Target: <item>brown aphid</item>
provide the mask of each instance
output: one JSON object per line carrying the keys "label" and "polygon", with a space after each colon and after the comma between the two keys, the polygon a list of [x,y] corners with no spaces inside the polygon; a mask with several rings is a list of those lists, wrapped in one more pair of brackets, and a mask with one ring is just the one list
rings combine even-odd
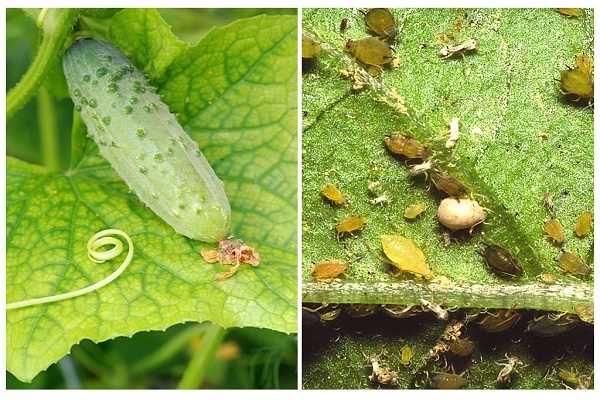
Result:
{"label": "brown aphid", "polygon": [[467,196],[467,189],[465,185],[456,178],[451,175],[446,173],[442,171],[434,171],[431,175],[431,180],[435,187],[440,191],[445,193],[449,196],[459,198]]}
{"label": "brown aphid", "polygon": [[569,100],[576,102],[581,102],[588,103],[593,99],[594,93],[594,88],[592,76],[592,66],[590,58],[585,55],[581,54],[576,57],[576,67],[567,69],[560,72],[560,89],[562,94]]}
{"label": "brown aphid", "polygon": [[539,316],[530,321],[526,329],[529,332],[541,337],[550,337],[565,333],[575,328],[581,323],[579,319],[575,314],[559,313],[547,313]]}
{"label": "brown aphid", "polygon": [[569,17],[579,17],[584,15],[584,13],[583,9],[579,8],[557,8],[557,11],[562,15]]}
{"label": "brown aphid", "polygon": [[375,37],[370,37],[354,41],[349,39],[346,44],[346,50],[355,58],[360,62],[368,66],[371,66],[379,70],[382,70],[384,65],[390,63],[394,59],[392,50],[387,42]]}
{"label": "brown aphid", "polygon": [[486,332],[493,333],[503,332],[514,326],[521,318],[520,313],[514,310],[510,309],[499,309],[492,313],[488,313],[478,322],[479,328]]}
{"label": "brown aphid", "polygon": [[305,35],[302,35],[302,58],[306,58],[308,59],[312,58],[316,56],[320,53],[321,49],[320,43]]}
{"label": "brown aphid", "polygon": [[462,357],[466,357],[470,356],[473,352],[475,348],[474,342],[469,339],[465,338],[458,338],[450,343],[449,348],[450,353],[457,356]]}
{"label": "brown aphid", "polygon": [[551,238],[554,243],[559,244],[563,243],[565,239],[564,235],[564,231],[562,226],[559,220],[555,218],[551,218],[544,223],[543,229],[546,234]]}
{"label": "brown aphid", "polygon": [[473,52],[477,51],[478,47],[478,42],[474,39],[470,39],[466,41],[457,45],[451,46],[445,46],[439,51],[439,56],[445,59],[447,58],[451,58]]}
{"label": "brown aphid", "polygon": [[336,225],[336,229],[338,236],[347,234],[351,234],[358,231],[362,230],[364,227],[366,222],[365,219],[359,216],[352,216],[343,220]]}
{"label": "brown aphid", "polygon": [[501,277],[511,279],[523,275],[523,270],[518,261],[510,251],[497,245],[487,245],[483,254],[486,262],[492,271]]}
{"label": "brown aphid", "polygon": [[347,30],[348,26],[348,20],[347,18],[343,18],[340,23],[339,31],[343,34]]}
{"label": "brown aphid", "polygon": [[588,276],[591,274],[592,270],[581,258],[574,254],[566,251],[560,254],[558,258],[558,263],[562,270],[572,275],[583,278]]}
{"label": "brown aphid", "polygon": [[593,218],[593,213],[585,211],[578,218],[574,230],[576,236],[581,238],[587,236],[591,230]]}
{"label": "brown aphid", "polygon": [[313,267],[312,274],[314,278],[318,281],[328,282],[338,277],[347,271],[348,265],[346,262],[339,260],[333,259],[319,262]]}
{"label": "brown aphid", "polygon": [[352,318],[363,318],[372,315],[376,313],[378,309],[378,305],[374,304],[350,304],[347,308],[347,314]]}
{"label": "brown aphid", "polygon": [[417,140],[409,136],[404,135],[397,133],[395,133],[390,136],[385,137],[384,140],[385,145],[391,153],[410,159],[424,159],[430,156],[430,152],[426,146],[425,146]]}
{"label": "brown aphid", "polygon": [[335,205],[343,205],[346,203],[346,199],[340,190],[334,185],[330,184],[326,184],[321,190],[321,194],[324,198],[330,202]]}
{"label": "brown aphid", "polygon": [[442,372],[434,373],[431,379],[432,387],[436,389],[459,389],[465,385],[467,381],[464,376],[456,374]]}
{"label": "brown aphid", "polygon": [[424,212],[427,208],[425,204],[421,203],[417,203],[415,204],[410,205],[405,209],[404,214],[404,218],[411,220],[415,219]]}
{"label": "brown aphid", "polygon": [[386,8],[371,8],[365,14],[365,22],[369,29],[382,39],[392,42],[394,41],[397,33],[396,22],[390,10]]}

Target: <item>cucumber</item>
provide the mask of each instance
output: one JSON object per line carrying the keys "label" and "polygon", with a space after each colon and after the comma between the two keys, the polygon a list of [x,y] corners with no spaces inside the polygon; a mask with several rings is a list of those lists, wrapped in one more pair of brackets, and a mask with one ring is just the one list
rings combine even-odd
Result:
{"label": "cucumber", "polygon": [[207,242],[215,242],[224,238],[229,232],[231,211],[223,185],[194,141],[187,134],[138,69],[134,67],[120,51],[111,45],[94,39],[80,39],[68,49],[63,60],[64,71],[72,99],[88,129],[88,133],[98,145],[101,154],[138,197],[146,205],[177,232],[190,238]]}

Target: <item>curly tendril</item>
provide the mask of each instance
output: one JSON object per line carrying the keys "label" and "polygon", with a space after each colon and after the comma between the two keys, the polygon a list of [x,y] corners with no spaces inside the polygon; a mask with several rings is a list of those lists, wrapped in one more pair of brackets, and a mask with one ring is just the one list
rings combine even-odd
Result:
{"label": "curly tendril", "polygon": [[[128,251],[127,255],[119,267],[111,274],[105,278],[87,287],[66,293],[38,298],[30,299],[18,302],[8,303],[6,307],[8,310],[22,308],[35,305],[55,302],[80,296],[94,291],[108,284],[114,280],[128,267],[132,260],[134,251],[133,243],[130,237],[123,231],[116,229],[107,229],[98,232],[90,238],[87,244],[88,258],[95,263],[103,263],[112,259],[120,255],[123,250],[123,242],[114,236],[121,236],[127,241],[128,247]],[[101,250],[104,246],[112,246],[107,249]]]}

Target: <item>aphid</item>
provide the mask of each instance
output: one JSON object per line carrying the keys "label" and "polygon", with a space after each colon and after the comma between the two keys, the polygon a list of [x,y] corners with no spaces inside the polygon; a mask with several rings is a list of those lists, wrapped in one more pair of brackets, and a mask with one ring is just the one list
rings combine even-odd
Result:
{"label": "aphid", "polygon": [[562,15],[569,17],[579,17],[583,15],[584,13],[583,9],[579,8],[558,8],[557,11]]}
{"label": "aphid", "polygon": [[486,332],[493,333],[503,332],[514,326],[521,318],[520,313],[514,310],[510,309],[499,309],[492,313],[486,313],[484,317],[478,322],[479,328]]}
{"label": "aphid", "polygon": [[586,211],[581,214],[578,218],[574,230],[576,236],[580,237],[584,237],[588,235],[592,228],[593,214]]}
{"label": "aphid", "polygon": [[408,345],[405,345],[401,348],[400,353],[401,353],[400,358],[400,363],[404,366],[409,366],[413,356],[413,352],[412,348]]}
{"label": "aphid", "polygon": [[419,315],[424,311],[420,306],[408,306],[389,304],[385,304],[380,306],[384,313],[391,317],[400,319],[409,318]]}
{"label": "aphid", "polygon": [[469,339],[465,338],[459,338],[451,342],[450,341],[449,349],[450,353],[460,357],[466,357],[470,356],[473,352],[475,348],[474,342]]}
{"label": "aphid", "polygon": [[563,243],[565,239],[564,232],[563,228],[559,220],[555,218],[552,218],[544,222],[543,231],[551,238],[554,243],[559,244]]}
{"label": "aphid", "polygon": [[562,270],[572,275],[580,277],[585,277],[589,276],[592,270],[581,258],[574,254],[569,252],[564,251],[559,255],[558,259],[558,263]]}
{"label": "aphid", "polygon": [[425,256],[419,247],[417,247],[413,241],[407,238],[397,235],[382,235],[381,242],[384,252],[390,263],[399,270],[394,276],[404,272],[410,273],[416,276],[427,280],[431,279],[433,275],[426,262]]}
{"label": "aphid", "polygon": [[442,171],[434,171],[431,176],[431,180],[435,187],[440,191],[445,193],[449,196],[459,198],[466,197],[468,191],[465,185],[456,178],[451,175],[446,173]]}
{"label": "aphid", "polygon": [[594,322],[594,310],[593,305],[581,304],[579,304],[574,307],[575,311],[580,320],[584,322],[589,324],[593,324]]}
{"label": "aphid", "polygon": [[499,373],[496,380],[497,383],[503,385],[509,384],[512,381],[513,375],[517,373],[516,367],[519,365],[523,366],[524,364],[518,357],[505,354],[505,358],[501,361],[505,362],[496,362],[496,364],[503,367]]}
{"label": "aphid", "polygon": [[384,194],[372,199],[370,199],[369,202],[374,205],[383,205],[389,203],[390,201],[386,194]]}
{"label": "aphid", "polygon": [[361,318],[366,317],[372,315],[376,313],[378,309],[378,304],[350,304],[347,308],[347,312],[350,317],[355,318]]}
{"label": "aphid", "polygon": [[348,20],[347,18],[343,18],[340,23],[339,31],[343,34],[347,30],[348,26]]}
{"label": "aphid", "polygon": [[316,57],[320,53],[321,49],[320,43],[305,35],[302,35],[302,58],[310,59]]}
{"label": "aphid", "polygon": [[437,216],[440,223],[447,228],[453,231],[468,229],[471,234],[473,229],[484,221],[486,217],[486,212],[476,201],[469,199],[458,199],[451,197],[449,197],[442,200],[437,211]]}
{"label": "aphid", "polygon": [[396,133],[384,138],[384,142],[388,150],[392,153],[396,155],[402,156],[408,159],[424,159],[430,156],[430,151],[422,144],[417,140],[411,137]]}
{"label": "aphid", "polygon": [[396,385],[398,380],[398,376],[397,372],[390,369],[390,368],[383,364],[379,357],[374,356],[368,358],[368,362],[370,363],[372,368],[372,372],[369,376],[369,380],[375,384],[379,384],[387,386],[391,386]]}
{"label": "aphid", "polygon": [[326,184],[321,190],[321,194],[324,198],[330,202],[335,205],[343,205],[346,203],[346,199],[340,190],[334,185],[330,184]]}
{"label": "aphid", "polygon": [[439,56],[443,58],[450,58],[469,53],[477,51],[478,47],[478,42],[474,39],[470,39],[466,41],[457,45],[451,46],[445,46],[439,51]]}
{"label": "aphid", "polygon": [[362,230],[364,227],[366,222],[365,219],[359,216],[352,216],[343,220],[336,225],[336,229],[338,236],[349,234]]}
{"label": "aphid", "polygon": [[593,98],[594,94],[594,87],[591,72],[592,70],[591,61],[588,56],[581,54],[576,57],[576,67],[567,69],[560,72],[560,89],[562,94],[568,99],[575,102],[585,102],[589,103]]}
{"label": "aphid", "polygon": [[550,284],[554,284],[557,280],[557,279],[556,275],[548,273],[545,273],[540,275],[540,279],[543,283]]}
{"label": "aphid", "polygon": [[541,337],[551,337],[570,331],[579,325],[580,321],[576,315],[564,313],[546,313],[548,314],[543,314],[531,320],[525,330]]}
{"label": "aphid", "polygon": [[332,259],[334,260],[328,260],[322,261],[318,263],[313,267],[312,274],[315,280],[327,282],[331,281],[346,272],[348,268],[348,264],[340,260]]}
{"label": "aphid", "polygon": [[355,41],[349,39],[346,44],[346,50],[361,63],[374,68],[374,71],[381,71],[384,65],[390,63],[393,59],[393,52],[389,45],[384,41],[375,37],[370,37]]}
{"label": "aphid", "polygon": [[507,278],[509,279],[521,276],[523,274],[523,270],[518,261],[510,251],[497,245],[487,245],[484,251],[483,255],[487,264],[494,273],[503,278]]}
{"label": "aphid", "polygon": [[554,211],[554,203],[552,194],[548,192],[545,192],[544,195],[544,204],[547,210],[551,213],[555,212]]}
{"label": "aphid", "polygon": [[450,132],[450,134],[446,142],[445,147],[449,149],[453,148],[458,140],[459,136],[459,119],[455,117],[453,118],[452,118],[449,124]]}
{"label": "aphid", "polygon": [[415,219],[425,211],[427,207],[424,203],[418,203],[410,205],[405,209],[404,214],[404,218],[411,220]]}
{"label": "aphid", "polygon": [[226,272],[218,274],[216,278],[217,281],[222,281],[227,279],[234,275],[242,264],[248,264],[254,267],[258,266],[260,263],[260,254],[253,248],[244,244],[241,240],[234,240],[224,239],[219,241],[219,245],[218,250],[201,250],[201,255],[206,262],[211,263],[218,263],[222,265],[232,265],[232,267]]}
{"label": "aphid", "polygon": [[369,29],[382,39],[390,42],[394,41],[397,33],[396,22],[390,10],[386,8],[371,8],[365,14],[365,22]]}
{"label": "aphid", "polygon": [[425,174],[427,178],[427,174],[429,170],[430,171],[433,167],[433,161],[431,160],[427,160],[419,164],[412,165],[409,170],[410,174],[414,176],[421,174]]}
{"label": "aphid", "polygon": [[459,389],[463,387],[467,383],[466,379],[462,375],[443,372],[434,373],[431,379],[432,387],[436,389]]}
{"label": "aphid", "polygon": [[441,305],[432,302],[424,299],[420,299],[420,304],[421,302],[422,306],[434,313],[439,320],[447,320],[449,315],[447,310],[441,307]]}
{"label": "aphid", "polygon": [[338,318],[342,313],[342,309],[339,305],[335,305],[330,307],[325,308],[325,311],[319,313],[321,321],[325,322],[329,322],[334,320]]}

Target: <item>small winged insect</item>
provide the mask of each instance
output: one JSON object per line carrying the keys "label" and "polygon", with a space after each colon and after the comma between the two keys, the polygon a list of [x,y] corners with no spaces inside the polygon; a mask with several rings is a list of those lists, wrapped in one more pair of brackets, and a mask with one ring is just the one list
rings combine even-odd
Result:
{"label": "small winged insect", "polygon": [[404,366],[409,366],[411,362],[413,356],[413,352],[412,348],[408,345],[405,345],[401,348],[400,353],[400,363]]}
{"label": "small winged insect", "polygon": [[373,357],[368,357],[368,362],[371,366],[372,372],[369,376],[369,380],[374,384],[388,386],[392,386],[397,385],[398,381],[398,374],[390,368],[382,361],[380,357],[376,356],[371,356]]}
{"label": "small winged insect", "polygon": [[505,358],[499,362],[495,363],[503,367],[499,373],[497,377],[496,382],[501,385],[507,385],[512,381],[513,377],[517,372],[516,367],[519,366],[523,366],[524,364],[518,357],[505,354]]}
{"label": "small winged insect", "polygon": [[323,282],[329,282],[337,278],[341,275],[347,271],[348,265],[347,263],[340,260],[333,259],[319,262],[313,267],[312,274],[315,280]]}
{"label": "small winged insect", "polygon": [[559,265],[563,271],[572,275],[583,278],[588,276],[591,274],[592,270],[581,258],[574,254],[569,252],[564,251],[559,255],[558,260]]}
{"label": "small winged insect", "polygon": [[336,231],[338,235],[338,238],[344,235],[348,235],[363,229],[365,225],[365,219],[359,216],[351,216],[339,222],[336,226]]}
{"label": "small winged insect", "polygon": [[439,52],[439,56],[445,59],[450,58],[456,57],[460,55],[464,55],[468,53],[474,52],[478,50],[478,44],[477,40],[473,39],[468,40],[459,44],[451,46],[449,45],[443,47]]}
{"label": "small winged insect", "polygon": [[353,318],[362,318],[373,315],[377,312],[379,306],[375,304],[351,304],[347,307],[346,311],[349,316]]}
{"label": "small winged insect", "polygon": [[438,207],[437,214],[438,219],[441,224],[452,231],[468,229],[471,234],[475,228],[485,220],[486,216],[486,211],[477,203],[479,202],[469,199],[458,199],[451,197],[443,199]]}
{"label": "small winged insect", "polygon": [[590,59],[587,55],[580,54],[576,58],[576,67],[567,69],[560,72],[560,90],[567,100],[577,103],[589,103],[593,100],[594,94],[594,85],[592,77],[592,63]]}
{"label": "small winged insect", "polygon": [[383,66],[392,62],[394,57],[392,50],[387,42],[375,37],[370,37],[354,41],[349,39],[346,44],[346,50],[361,63],[371,68],[368,69],[371,75],[376,75],[383,70]]}
{"label": "small winged insect", "polygon": [[373,8],[365,12],[365,22],[369,29],[377,35],[378,37],[391,43],[394,41],[397,33],[397,29],[395,20],[390,10],[386,8]]}
{"label": "small winged insect", "polygon": [[454,355],[461,357],[466,357],[471,356],[475,348],[474,342],[467,338],[458,338],[449,344],[449,352]]}
{"label": "small winged insect", "polygon": [[260,263],[260,254],[253,248],[244,244],[241,240],[236,240],[224,239],[219,242],[218,250],[201,250],[201,255],[206,262],[211,263],[218,263],[224,265],[232,265],[232,267],[226,272],[218,274],[216,278],[217,281],[222,281],[228,279],[236,273],[240,266],[240,264],[248,264],[254,267],[258,266]]}
{"label": "small winged insect", "polygon": [[321,50],[320,43],[305,35],[302,35],[302,69],[303,73],[307,72],[313,69],[316,63],[316,59],[319,54]]}
{"label": "small winged insect", "polygon": [[479,320],[478,324],[481,330],[490,333],[496,333],[503,332],[511,328],[521,319],[521,315],[518,311],[510,309],[499,309],[494,312],[486,312],[483,318]]}
{"label": "small winged insect", "polygon": [[384,253],[389,261],[398,271],[395,275],[396,276],[402,273],[409,273],[424,279],[429,280],[434,277],[427,263],[424,255],[420,248],[410,239],[397,235],[382,235],[381,242]]}
{"label": "small winged insect", "polygon": [[561,313],[546,313],[548,314],[543,314],[531,320],[528,325],[526,331],[530,332],[535,335],[541,337],[552,337],[572,330],[580,324],[579,318],[575,314]]}
{"label": "small winged insect", "polygon": [[422,203],[415,203],[417,204],[412,204],[407,207],[404,212],[404,218],[411,220],[415,219],[421,215],[426,209],[426,205]]}
{"label": "small winged insect", "polygon": [[568,17],[580,17],[584,15],[584,10],[580,8],[558,8],[557,11],[562,15]]}
{"label": "small winged insect", "polygon": [[467,382],[466,378],[462,375],[450,373],[442,372],[435,372],[431,378],[431,384],[433,388],[438,389],[459,389],[463,387]]}
{"label": "small winged insect", "polygon": [[407,306],[391,304],[385,304],[380,306],[385,314],[391,317],[400,319],[409,318],[422,314],[423,310],[420,306]]}
{"label": "small winged insect", "polygon": [[459,198],[466,197],[467,193],[467,189],[465,185],[453,176],[444,172],[438,170],[431,173],[431,180],[435,187],[440,191],[445,193],[449,196]]}
{"label": "small winged insect", "polygon": [[342,193],[335,185],[331,184],[326,184],[321,190],[321,195],[327,200],[331,203],[335,205],[343,205],[346,203],[346,199]]}
{"label": "small winged insect", "polygon": [[564,231],[562,225],[559,220],[555,218],[552,218],[544,222],[543,230],[548,237],[556,244],[561,244],[565,241]]}
{"label": "small winged insect", "polygon": [[586,211],[581,214],[578,218],[574,230],[576,236],[581,238],[587,236],[590,232],[592,227],[593,215],[591,212]]}
{"label": "small winged insect", "polygon": [[514,256],[510,251],[497,245],[487,245],[484,251],[483,255],[487,264],[494,273],[500,277],[509,279],[521,276],[523,274],[523,270]]}
{"label": "small winged insect", "polygon": [[424,159],[429,157],[431,153],[427,148],[417,140],[409,136],[397,133],[395,133],[390,136],[385,137],[384,142],[388,150],[393,154],[404,157],[408,159]]}

